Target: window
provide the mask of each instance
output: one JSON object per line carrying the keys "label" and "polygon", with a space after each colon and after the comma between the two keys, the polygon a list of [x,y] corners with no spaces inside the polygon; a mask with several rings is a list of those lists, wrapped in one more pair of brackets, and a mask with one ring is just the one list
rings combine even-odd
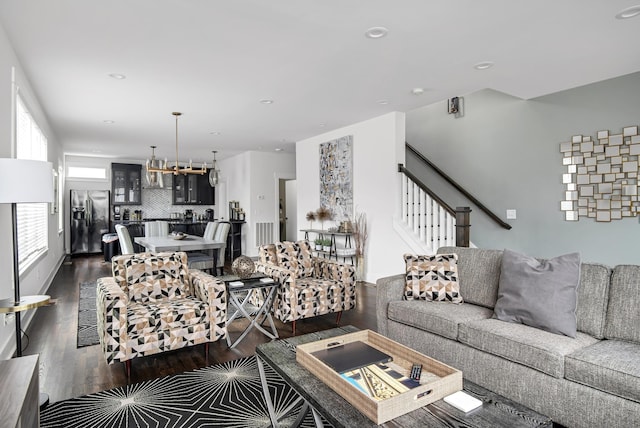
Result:
{"label": "window", "polygon": [[106,179],[106,168],[102,167],[83,167],[69,166],[67,169],[67,178],[72,178],[79,179],[77,178],[88,179]]}
{"label": "window", "polygon": [[[29,266],[42,254],[48,249],[48,203],[32,203],[30,204],[17,204],[18,247],[19,271],[22,272]],[[47,140],[27,109],[19,95],[16,100],[16,158],[47,161]]]}

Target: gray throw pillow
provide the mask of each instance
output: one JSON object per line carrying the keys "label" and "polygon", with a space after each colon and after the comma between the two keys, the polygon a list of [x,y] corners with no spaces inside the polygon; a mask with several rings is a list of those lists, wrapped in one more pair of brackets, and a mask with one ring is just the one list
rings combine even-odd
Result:
{"label": "gray throw pillow", "polygon": [[577,329],[576,313],[577,299],[577,289],[580,278],[580,253],[573,253],[556,257],[548,260],[540,260],[509,250],[505,249],[503,254],[497,301],[494,310],[496,318],[505,321],[519,323],[575,338]]}

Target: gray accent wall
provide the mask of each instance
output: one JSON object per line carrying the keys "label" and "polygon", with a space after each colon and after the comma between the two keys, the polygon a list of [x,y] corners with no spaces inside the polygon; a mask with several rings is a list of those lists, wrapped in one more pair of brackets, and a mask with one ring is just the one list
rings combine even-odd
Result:
{"label": "gray accent wall", "polygon": [[[613,133],[621,133],[623,127],[640,125],[640,72],[629,75],[528,100],[524,100],[489,89],[464,95],[464,116],[460,118],[447,114],[445,101],[411,111],[406,114],[406,140],[504,220],[514,227],[510,230],[504,230],[434,174],[421,169],[416,159],[407,153],[407,167],[415,172],[451,206],[471,206],[471,240],[477,247],[501,249],[506,248],[541,257],[550,257],[579,250],[583,260],[613,265],[625,263],[640,264],[640,224],[638,216],[604,223],[586,217],[576,222],[565,221],[560,206],[565,190],[561,175],[566,171],[558,145],[578,134],[595,136],[598,130],[608,130]],[[517,220],[506,220],[506,209],[517,209]]]}

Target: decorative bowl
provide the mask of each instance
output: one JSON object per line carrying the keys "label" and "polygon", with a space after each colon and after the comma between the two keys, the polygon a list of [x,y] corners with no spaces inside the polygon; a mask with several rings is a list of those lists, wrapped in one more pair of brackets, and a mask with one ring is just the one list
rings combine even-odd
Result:
{"label": "decorative bowl", "polygon": [[179,232],[175,232],[177,233],[172,233],[172,235],[173,239],[177,240],[181,240],[185,238],[187,235],[185,233]]}
{"label": "decorative bowl", "polygon": [[232,263],[231,269],[234,274],[240,278],[243,279],[249,278],[255,271],[255,265],[252,259],[246,256],[242,255],[235,259]]}

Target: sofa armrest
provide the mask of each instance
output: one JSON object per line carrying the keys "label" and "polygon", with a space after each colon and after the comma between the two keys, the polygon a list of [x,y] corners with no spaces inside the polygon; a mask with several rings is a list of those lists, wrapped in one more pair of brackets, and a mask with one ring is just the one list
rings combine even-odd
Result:
{"label": "sofa armrest", "polygon": [[128,297],[113,277],[106,277],[97,279],[96,307],[97,315],[97,330],[101,346],[108,364],[111,364],[117,361],[124,361],[129,359],[127,352],[127,315]]}
{"label": "sofa armrest", "polygon": [[377,280],[376,306],[377,322],[377,328],[379,333],[386,336],[388,333],[388,304],[392,301],[402,300],[404,295],[405,279],[405,273],[393,276],[381,278]]}
{"label": "sofa armrest", "polygon": [[355,266],[351,264],[336,262],[338,261],[332,261],[327,259],[314,257],[313,259],[314,267],[314,271],[320,278],[342,282],[346,287],[354,287],[356,282],[355,273]]}
{"label": "sofa armrest", "polygon": [[195,296],[209,306],[209,318],[211,329],[210,341],[215,341],[226,337],[227,333],[226,323],[227,319],[227,295],[225,282],[211,275],[196,269],[190,269],[191,282]]}

